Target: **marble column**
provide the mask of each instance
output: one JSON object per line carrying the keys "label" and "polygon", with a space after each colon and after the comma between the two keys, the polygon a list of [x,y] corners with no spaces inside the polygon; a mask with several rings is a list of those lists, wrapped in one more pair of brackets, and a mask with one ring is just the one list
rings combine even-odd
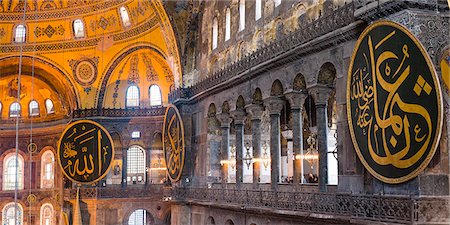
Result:
{"label": "marble column", "polygon": [[[227,113],[222,113],[217,115],[217,119],[220,121],[221,125],[221,134],[222,138],[221,143],[221,160],[228,160],[229,139],[230,131],[230,124],[232,120],[229,114]],[[223,163],[221,173],[222,180],[222,184],[226,184],[228,179],[228,165]]]}
{"label": "marble column", "polygon": [[310,92],[314,98],[315,102],[316,111],[317,129],[318,134],[317,135],[318,146],[319,160],[319,191],[323,192],[327,192],[328,174],[328,164],[327,155],[328,151],[327,128],[327,105],[329,97],[331,92],[331,88],[323,85],[317,85],[309,89]]}
{"label": "marble column", "polygon": [[129,149],[125,148],[122,148],[122,178],[121,185],[123,188],[127,187],[127,150]]}
{"label": "marble column", "polygon": [[[293,150],[294,157],[298,155],[303,155],[303,120],[302,113],[305,100],[308,95],[301,91],[293,91],[284,95],[288,99],[291,106],[292,120],[293,144]],[[294,173],[293,180],[294,184],[303,183],[304,178],[303,169],[304,164],[304,160],[295,158],[294,163]]]}
{"label": "marble column", "polygon": [[264,104],[269,113],[270,117],[270,143],[271,165],[271,185],[272,189],[277,189],[278,185],[280,181],[280,160],[281,142],[280,137],[281,139],[280,132],[280,114],[283,107],[284,101],[277,97],[272,96],[264,99]]}
{"label": "marble column", "polygon": [[242,109],[238,109],[236,110],[231,112],[231,114],[234,120],[236,135],[236,187],[239,189],[243,181],[243,159],[244,137],[244,131],[245,111]]}
{"label": "marble column", "polygon": [[[246,107],[246,111],[250,114],[251,118],[252,141],[253,153],[253,159],[261,159],[261,119],[264,108],[260,105],[256,104],[251,104]],[[261,167],[262,162],[257,160],[253,160],[253,184],[254,188],[257,188],[260,181],[260,177]]]}

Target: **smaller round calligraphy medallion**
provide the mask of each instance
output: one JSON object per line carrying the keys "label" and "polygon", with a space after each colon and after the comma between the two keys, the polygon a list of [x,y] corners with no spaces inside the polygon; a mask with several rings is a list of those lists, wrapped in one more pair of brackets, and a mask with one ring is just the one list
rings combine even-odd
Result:
{"label": "smaller round calligraphy medallion", "polygon": [[352,56],[348,73],[347,90],[347,110],[350,133],[358,156],[365,167],[371,174],[381,181],[394,184],[404,182],[417,176],[428,164],[432,158],[437,148],[443,122],[441,89],[435,70],[427,53],[415,36],[404,27],[396,23],[388,21],[378,21],[366,28],[358,39]]}
{"label": "smaller round calligraphy medallion", "polygon": [[96,182],[106,176],[112,164],[112,160],[114,159],[114,148],[112,138],[104,127],[97,123],[89,120],[81,120],[70,124],[64,131],[59,141],[57,153],[58,161],[65,176],[74,182],[85,183],[91,183]]}
{"label": "smaller round calligraphy medallion", "polygon": [[27,148],[28,150],[28,152],[33,153],[35,153],[37,150],[37,146],[36,144],[32,142],[33,143],[28,144]]}
{"label": "smaller round calligraphy medallion", "polygon": [[181,177],[184,165],[185,154],[184,137],[184,132],[183,123],[180,115],[177,109],[174,105],[169,105],[166,110],[163,127],[163,148],[165,161],[168,175],[172,182],[177,182]]}

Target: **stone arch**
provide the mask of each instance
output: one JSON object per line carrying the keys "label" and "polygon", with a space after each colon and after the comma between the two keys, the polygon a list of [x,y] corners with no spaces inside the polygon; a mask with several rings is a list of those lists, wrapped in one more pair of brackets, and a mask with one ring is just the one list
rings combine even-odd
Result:
{"label": "stone arch", "polygon": [[209,216],[206,221],[206,225],[216,225],[214,218],[211,216]]}
{"label": "stone arch", "polygon": [[299,91],[307,89],[306,88],[306,83],[305,78],[303,74],[299,73],[299,75],[298,73],[294,79],[293,84],[293,90]]}
{"label": "stone arch", "polygon": [[252,96],[252,104],[257,104],[262,105],[263,103],[263,96],[260,88],[256,88]]}
{"label": "stone arch", "polygon": [[215,117],[215,116],[217,112],[216,107],[214,103],[211,103],[209,106],[207,116],[210,117]]}
{"label": "stone arch", "polygon": [[159,131],[155,131],[152,137],[152,140],[151,145],[152,149],[162,149],[162,133]]}
{"label": "stone arch", "polygon": [[[76,87],[75,82],[68,72],[61,68],[55,63],[53,63],[50,59],[34,56],[22,55],[22,66],[21,71],[22,75],[30,76],[33,74],[35,78],[41,80],[55,90],[62,96],[61,99],[66,101],[62,103],[69,108],[69,112],[80,107],[80,103],[79,94],[75,87]],[[19,56],[9,56],[0,59],[0,77],[5,77],[9,75],[18,74]]]}
{"label": "stone arch", "polygon": [[228,219],[225,223],[225,225],[235,225],[233,221],[230,219]]}
{"label": "stone arch", "polygon": [[272,96],[282,96],[284,92],[284,89],[282,84],[280,80],[276,79],[272,84],[270,94]]}
{"label": "stone arch", "polygon": [[[114,72],[122,61],[126,59],[129,55],[139,50],[146,49],[152,50],[154,52],[159,56],[167,61],[168,57],[164,54],[162,50],[153,45],[149,43],[144,43],[146,44],[142,44],[131,46],[124,50],[113,60],[111,60],[107,66],[108,70],[107,68],[102,76],[101,84],[99,87],[99,94],[98,92],[96,107],[99,108],[103,107],[105,95],[107,90],[107,86],[110,79]],[[173,71],[172,72],[172,76],[174,76]],[[176,80],[175,77],[174,80]]]}
{"label": "stone arch", "polygon": [[147,219],[147,224],[154,224],[155,220],[154,217],[149,209],[142,207],[136,207],[138,208],[133,208],[127,212],[124,216],[123,221],[123,225],[128,225],[128,221],[129,221],[131,215],[136,211],[141,210],[145,210],[146,215]]}
{"label": "stone arch", "polygon": [[335,65],[329,62],[327,62],[323,64],[320,69],[318,75],[317,83],[329,86],[335,86],[336,74],[336,70]]}
{"label": "stone arch", "polygon": [[222,113],[229,113],[230,111],[230,107],[228,101],[224,101],[222,105]]}
{"label": "stone arch", "polygon": [[245,101],[242,95],[239,95],[236,102],[236,109],[244,109],[245,105]]}

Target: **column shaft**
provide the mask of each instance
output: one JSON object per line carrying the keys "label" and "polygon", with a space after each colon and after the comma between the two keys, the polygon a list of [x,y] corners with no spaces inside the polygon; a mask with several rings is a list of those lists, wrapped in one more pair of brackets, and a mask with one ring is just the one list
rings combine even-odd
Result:
{"label": "column shaft", "polygon": [[236,187],[240,187],[243,181],[243,156],[244,136],[244,129],[243,124],[237,123],[236,125],[235,123],[236,137]]}
{"label": "column shaft", "polygon": [[317,124],[318,136],[317,134],[318,142],[319,164],[319,189],[322,193],[327,191],[327,182],[328,178],[327,163],[328,165],[327,154],[328,150],[327,149],[328,146],[327,141],[327,117],[326,104],[316,104],[316,110]]}
{"label": "column shaft", "polygon": [[[294,157],[298,155],[303,155],[303,143],[302,110],[301,108],[297,108],[295,109],[291,109],[292,114],[293,132],[293,151]],[[293,180],[294,184],[304,183],[303,182],[303,161],[304,160],[295,158],[294,165],[294,175]]]}
{"label": "column shaft", "polygon": [[270,143],[271,165],[271,183],[272,189],[276,189],[279,182],[280,166],[280,152],[281,148],[280,137],[280,115],[278,114],[271,114],[270,117],[271,124],[270,129]]}
{"label": "column shaft", "polygon": [[[222,132],[221,152],[221,159],[224,160],[228,160],[228,156],[229,140],[229,135],[230,131],[229,130],[229,126],[221,126]],[[221,174],[222,178],[222,183],[224,184],[228,182],[228,164],[226,163],[225,162],[222,166]]]}
{"label": "column shaft", "polygon": [[[261,120],[259,119],[256,119],[252,120],[252,138],[253,154],[253,158],[261,159],[261,133],[260,128]],[[257,187],[259,182],[260,182],[260,172],[261,162],[259,161],[255,161],[254,159],[253,164],[253,183],[254,187]]]}
{"label": "column shaft", "polygon": [[122,177],[121,186],[125,188],[127,185],[127,148],[122,148]]}

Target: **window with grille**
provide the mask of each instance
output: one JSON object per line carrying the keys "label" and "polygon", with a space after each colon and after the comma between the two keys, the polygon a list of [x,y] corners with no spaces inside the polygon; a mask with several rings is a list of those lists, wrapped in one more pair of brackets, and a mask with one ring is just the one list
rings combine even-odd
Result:
{"label": "window with grille", "polygon": [[41,225],[53,225],[53,209],[52,205],[47,203],[48,204],[44,204],[41,208]]}
{"label": "window with grille", "polygon": [[131,135],[131,138],[135,139],[140,138],[140,131],[133,131]]}
{"label": "window with grille", "polygon": [[239,7],[239,31],[241,31],[245,29],[245,0],[240,0]]}
{"label": "window with grille", "polygon": [[80,20],[82,19],[78,19],[73,22],[73,26],[74,34],[76,38],[81,38],[85,36],[84,27],[84,25],[82,21]]}
{"label": "window with grille", "polygon": [[29,105],[29,112],[30,116],[38,116],[39,114],[39,109],[38,102],[34,100],[30,102]]}
{"label": "window with grille", "polygon": [[[2,214],[2,225],[22,225],[23,223],[23,212],[22,208],[20,204],[17,204],[17,207],[16,207],[14,202],[10,202],[12,203],[8,203],[3,209]],[[17,208],[17,213],[16,211]],[[17,217],[17,222],[16,220]]]}
{"label": "window with grille", "polygon": [[160,87],[157,85],[151,85],[149,89],[150,106],[157,106],[162,105],[162,99]]}
{"label": "window with grille", "polygon": [[17,188],[19,189],[23,189],[23,160],[20,156],[16,157],[15,153],[11,153],[6,156],[4,161],[3,186],[3,190],[15,190],[16,184],[17,181]]}
{"label": "window with grille", "polygon": [[274,0],[274,6],[276,7],[280,5],[281,5],[281,0]]}
{"label": "window with grille", "polygon": [[24,25],[18,25],[15,30],[14,41],[17,43],[21,43],[25,42],[26,38],[26,29]]}
{"label": "window with grille", "polygon": [[51,150],[48,150],[42,155],[41,160],[41,188],[53,188],[54,184],[54,156]]}
{"label": "window with grille", "polygon": [[261,16],[262,12],[262,6],[261,1],[263,0],[256,0],[255,5],[255,20],[256,20],[260,19],[262,15]]}
{"label": "window with grille", "polygon": [[146,162],[145,164],[146,156],[145,151],[142,147],[134,145],[129,148],[127,152],[127,180],[128,182],[132,182],[133,184],[141,182],[143,182],[145,178],[146,168]]}
{"label": "window with grille", "polygon": [[47,114],[51,114],[55,112],[54,109],[54,105],[52,101],[53,100],[48,99],[47,98],[45,102],[47,113]]}
{"label": "window with grille", "polygon": [[10,117],[20,117],[21,111],[21,107],[19,103],[17,102],[15,102],[10,105]]}
{"label": "window with grille", "polygon": [[212,38],[212,48],[213,50],[217,48],[218,42],[218,22],[216,16],[213,20]]}
{"label": "window with grille", "polygon": [[229,40],[231,35],[231,15],[230,8],[228,8],[226,9],[226,13],[225,30],[225,41]]}
{"label": "window with grille", "polygon": [[133,86],[128,87],[126,94],[126,106],[129,107],[138,107],[139,105],[139,90],[137,86],[133,85]]}
{"label": "window with grille", "polygon": [[128,222],[128,225],[147,225],[147,211],[143,209],[139,209],[135,211],[130,215]]}
{"label": "window with grille", "polygon": [[127,27],[131,25],[131,24],[128,13],[125,7],[123,6],[121,7],[119,8],[121,9],[119,9],[122,21],[124,27]]}

